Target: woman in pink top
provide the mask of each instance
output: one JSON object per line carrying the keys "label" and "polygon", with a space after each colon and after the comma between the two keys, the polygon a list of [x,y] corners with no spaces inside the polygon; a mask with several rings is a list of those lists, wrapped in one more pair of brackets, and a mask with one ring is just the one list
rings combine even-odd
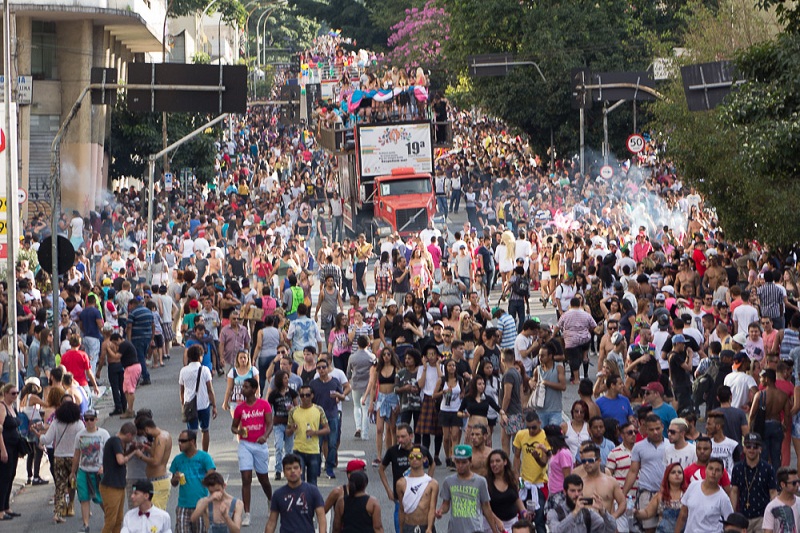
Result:
{"label": "woman in pink top", "polygon": [[563,491],[564,489],[563,485],[565,477],[571,473],[573,465],[573,458],[560,427],[555,425],[549,425],[544,428],[547,441],[551,449],[551,456],[548,465],[548,490],[550,495]]}

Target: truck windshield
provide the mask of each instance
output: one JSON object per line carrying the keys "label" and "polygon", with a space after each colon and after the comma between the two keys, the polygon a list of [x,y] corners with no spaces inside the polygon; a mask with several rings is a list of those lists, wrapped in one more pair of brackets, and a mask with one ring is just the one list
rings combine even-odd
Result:
{"label": "truck windshield", "polygon": [[432,188],[430,180],[426,178],[415,178],[409,179],[393,180],[381,183],[380,188],[381,196],[390,196],[416,194],[427,194],[431,192]]}

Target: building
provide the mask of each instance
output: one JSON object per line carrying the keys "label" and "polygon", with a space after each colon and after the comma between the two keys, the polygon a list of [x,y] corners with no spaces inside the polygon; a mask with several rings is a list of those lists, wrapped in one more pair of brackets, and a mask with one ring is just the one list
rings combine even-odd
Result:
{"label": "building", "polygon": [[[126,79],[126,66],[131,61],[148,61],[151,54],[160,60],[166,4],[164,0],[24,0],[11,2],[12,80],[24,75],[33,81],[30,104],[20,104],[18,118],[20,186],[28,190],[29,201],[21,208],[23,216],[38,212],[49,213],[51,144],[59,128],[82,91],[90,82],[91,67],[116,67],[120,81]],[[106,189],[108,167],[104,154],[104,145],[110,125],[110,110],[103,106],[91,106],[88,96],[64,136],[61,152],[62,205],[64,210],[78,209],[84,214],[98,203]]]}

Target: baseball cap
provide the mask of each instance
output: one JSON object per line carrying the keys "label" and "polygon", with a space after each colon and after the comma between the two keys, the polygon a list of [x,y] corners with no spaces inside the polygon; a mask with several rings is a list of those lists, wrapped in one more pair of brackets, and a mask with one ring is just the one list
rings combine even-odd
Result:
{"label": "baseball cap", "polygon": [[611,339],[612,345],[616,345],[620,343],[624,340],[624,336],[619,332],[616,332],[612,335]]}
{"label": "baseball cap", "polygon": [[661,383],[657,382],[651,382],[642,389],[648,391],[656,392],[662,395],[664,394],[664,388]]}
{"label": "baseball cap", "polygon": [[740,332],[733,336],[732,340],[738,344],[742,346],[746,346],[747,339],[746,334],[742,332]]}
{"label": "baseball cap", "polygon": [[739,351],[741,352],[737,352],[734,356],[733,359],[735,363],[740,363],[744,361],[749,360],[749,357],[746,352],[742,351]]}
{"label": "baseball cap", "polygon": [[346,468],[346,472],[349,473],[356,471],[363,470],[367,467],[365,461],[359,459],[355,459],[348,462]]}
{"label": "baseball cap", "polygon": [[665,301],[666,299],[666,298],[663,293],[660,293],[656,295],[654,299],[657,301]]}
{"label": "baseball cap", "polygon": [[95,419],[98,415],[98,412],[93,408],[88,408],[84,413],[84,418],[89,417],[95,417]]}
{"label": "baseball cap", "polygon": [[154,494],[154,489],[153,485],[150,481],[146,480],[137,480],[133,485],[132,490],[145,493],[152,495]]}
{"label": "baseball cap", "polygon": [[192,308],[199,308],[199,301],[195,299],[192,299],[189,303],[189,307]]}
{"label": "baseball cap", "polygon": [[469,445],[461,444],[456,446],[455,445],[454,454],[454,459],[467,459],[472,457],[472,447]]}
{"label": "baseball cap", "polygon": [[41,388],[41,383],[39,378],[34,376],[32,376],[25,379],[24,384],[26,385],[30,384],[34,384],[37,387]]}
{"label": "baseball cap", "polygon": [[671,285],[664,285],[661,290],[661,292],[665,292],[673,296],[674,296],[675,292],[673,286]]}
{"label": "baseball cap", "polygon": [[433,326],[439,326],[444,327],[444,323],[440,320],[438,320],[433,323]]}
{"label": "baseball cap", "polygon": [[744,515],[740,513],[735,512],[728,515],[726,519],[720,521],[723,525],[727,525],[739,528],[749,528],[749,520]]}
{"label": "baseball cap", "polygon": [[682,334],[677,334],[672,337],[672,339],[673,345],[677,343],[686,343],[686,337]]}
{"label": "baseball cap", "polygon": [[441,289],[439,287],[435,287],[432,289],[432,293],[437,294],[441,294]]}
{"label": "baseball cap", "polygon": [[751,444],[755,444],[761,446],[762,444],[762,440],[759,434],[754,432],[752,432],[747,434],[744,438],[744,445]]}
{"label": "baseball cap", "polygon": [[393,299],[389,299],[386,303],[386,308],[390,307],[391,306],[397,306],[397,302]]}

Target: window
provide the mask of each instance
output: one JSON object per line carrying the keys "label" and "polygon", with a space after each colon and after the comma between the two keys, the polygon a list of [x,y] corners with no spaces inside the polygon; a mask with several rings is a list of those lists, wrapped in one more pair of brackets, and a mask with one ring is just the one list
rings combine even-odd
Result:
{"label": "window", "polygon": [[57,79],[56,34],[56,26],[54,22],[32,21],[31,50],[31,73],[34,79],[39,80],[50,80]]}
{"label": "window", "polygon": [[415,178],[411,179],[393,180],[381,183],[381,196],[405,195],[414,194],[427,194],[432,191],[431,180],[423,178]]}

